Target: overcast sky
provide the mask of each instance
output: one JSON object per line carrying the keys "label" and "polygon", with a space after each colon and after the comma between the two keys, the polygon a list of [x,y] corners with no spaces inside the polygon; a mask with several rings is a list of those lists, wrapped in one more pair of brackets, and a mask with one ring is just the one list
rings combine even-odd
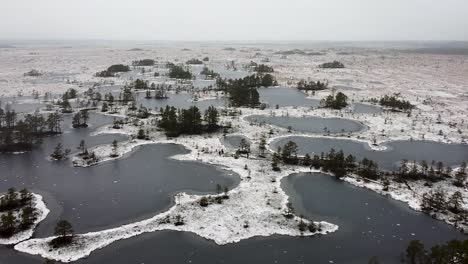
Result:
{"label": "overcast sky", "polygon": [[286,0],[168,0],[164,1],[158,0],[1,0],[0,9],[0,39],[102,39],[125,40],[251,40],[387,40],[468,40],[468,0]]}

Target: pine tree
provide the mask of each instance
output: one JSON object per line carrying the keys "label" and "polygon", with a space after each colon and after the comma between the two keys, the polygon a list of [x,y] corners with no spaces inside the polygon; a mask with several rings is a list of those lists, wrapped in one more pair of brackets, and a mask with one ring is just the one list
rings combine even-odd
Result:
{"label": "pine tree", "polygon": [[146,139],[146,134],[143,128],[140,128],[138,131],[137,135],[137,139]]}
{"label": "pine tree", "polygon": [[264,137],[262,136],[261,140],[260,138],[259,146],[260,156],[262,156],[263,157],[265,153],[266,147],[266,141]]}
{"label": "pine tree", "polygon": [[74,233],[72,227],[71,223],[66,220],[61,220],[59,221],[58,221],[54,230],[54,235],[57,237],[50,241],[51,246],[56,247],[61,247],[70,244],[73,240]]}
{"label": "pine tree", "polygon": [[103,102],[101,110],[101,112],[107,112],[108,110],[108,104],[105,102]]}
{"label": "pine tree", "polygon": [[467,178],[466,169],[466,162],[463,162],[461,166],[458,170],[455,175],[455,182],[454,184],[459,187],[461,187],[465,186],[465,183]]}
{"label": "pine tree", "polygon": [[205,112],[205,121],[207,122],[208,130],[210,131],[214,131],[218,126],[219,114],[217,110],[214,106],[210,106]]}
{"label": "pine tree", "polygon": [[458,191],[455,191],[452,196],[449,198],[448,205],[450,211],[456,214],[458,213],[462,210],[463,198],[462,194]]}
{"label": "pine tree", "polygon": [[273,155],[272,160],[272,167],[273,171],[280,171],[280,169],[278,165],[280,160],[279,154],[277,154],[276,151]]}
{"label": "pine tree", "polygon": [[118,144],[117,140],[113,139],[115,140],[112,143],[112,150],[111,157],[117,157],[119,156],[118,151]]}
{"label": "pine tree", "polygon": [[87,151],[86,145],[84,140],[81,140],[79,146],[76,148],[82,152],[79,154],[84,155]]}

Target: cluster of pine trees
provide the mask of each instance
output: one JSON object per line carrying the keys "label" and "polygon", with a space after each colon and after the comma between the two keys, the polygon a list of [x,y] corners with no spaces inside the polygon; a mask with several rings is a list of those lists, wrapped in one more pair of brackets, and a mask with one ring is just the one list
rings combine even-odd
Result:
{"label": "cluster of pine trees", "polygon": [[409,101],[400,99],[396,96],[394,95],[390,96],[386,95],[379,100],[379,104],[383,106],[389,107],[393,110],[397,109],[401,110],[406,111],[413,109],[415,107]]}
{"label": "cluster of pine trees", "polygon": [[106,70],[96,73],[96,77],[114,77],[116,73],[122,72],[126,72],[130,71],[130,67],[126,65],[120,64],[115,64],[117,65],[112,65]]}
{"label": "cluster of pine trees", "polygon": [[[452,173],[452,168],[449,166],[444,166],[443,162],[439,162],[433,161],[429,164],[426,160],[422,160],[419,164],[415,161],[410,164],[407,160],[402,160],[401,165],[397,173],[398,180],[410,180],[414,181],[419,180],[424,180],[429,183],[439,181],[445,179],[450,178]],[[460,187],[464,187],[467,176],[466,173],[466,162],[463,162],[460,169],[455,173],[455,178],[454,185]]]}
{"label": "cluster of pine trees", "polygon": [[328,81],[326,82],[316,81],[318,82],[312,81],[310,81],[308,82],[304,80],[300,80],[297,84],[297,88],[300,90],[311,91],[315,91],[324,90],[328,89]]}
{"label": "cluster of pine trees", "polygon": [[133,83],[132,85],[134,89],[148,89],[149,87],[149,83],[148,81],[144,81],[140,79],[136,79]]}
{"label": "cluster of pine trees", "polygon": [[220,126],[218,125],[219,115],[218,110],[214,106],[210,106],[205,112],[203,118],[201,112],[195,105],[187,109],[178,109],[174,107],[165,106],[167,107],[165,109],[161,108],[160,111],[161,115],[161,119],[159,122],[159,127],[165,130],[167,136],[176,137],[182,134],[200,134],[204,132],[212,132],[217,130]]}
{"label": "cluster of pine trees", "polygon": [[406,250],[405,259],[405,263],[412,264],[457,264],[468,263],[468,240],[453,240],[441,245],[437,245],[433,246],[430,250],[426,250],[424,245],[421,241],[417,240],[411,240]]}
{"label": "cluster of pine trees", "polygon": [[273,154],[273,159],[272,166],[274,170],[279,170],[278,165],[280,161],[286,164],[309,166],[313,167],[316,169],[321,169],[326,172],[330,172],[340,179],[348,173],[352,172],[365,175],[370,178],[376,177],[371,172],[378,174],[378,168],[376,163],[375,163],[366,159],[356,165],[356,158],[352,155],[345,156],[343,150],[337,151],[332,148],[328,153],[322,152],[320,156],[315,154],[312,158],[308,153],[303,157],[298,157],[297,153],[298,147],[296,143],[292,141],[288,141],[283,147],[279,147],[277,152]]}
{"label": "cluster of pine trees", "polygon": [[10,152],[31,150],[34,143],[41,143],[41,138],[48,135],[61,133],[61,126],[62,116],[58,112],[50,113],[47,118],[37,112],[31,114],[27,114],[20,120],[18,120],[18,116],[14,110],[4,110],[0,108],[0,152]]}
{"label": "cluster of pine trees", "polygon": [[245,77],[241,79],[231,79],[227,80],[219,78],[217,80],[217,85],[218,89],[222,90],[230,94],[230,102],[232,106],[237,107],[256,107],[260,105],[259,94],[256,88],[261,87],[269,87],[277,84],[277,83],[273,76],[269,74],[263,75],[253,75]]}
{"label": "cluster of pine trees", "polygon": [[454,214],[458,215],[457,221],[466,221],[468,216],[466,211],[462,206],[464,202],[462,194],[458,191],[454,192],[451,196],[448,196],[446,192],[440,189],[432,190],[426,193],[424,193],[421,205],[422,210],[428,213],[432,212],[436,212],[445,214],[449,211]]}
{"label": "cluster of pine trees", "polygon": [[33,195],[26,189],[24,189],[18,192],[17,192],[15,188],[10,188],[6,194],[0,198],[0,237],[5,238],[11,237],[18,232],[25,230],[31,227],[36,219],[37,215],[36,209],[32,205]]}
{"label": "cluster of pine trees", "polygon": [[89,118],[89,114],[87,110],[81,110],[74,115],[72,121],[72,127],[75,128],[84,128],[88,127],[88,126],[87,122]]}
{"label": "cluster of pine trees", "polygon": [[189,60],[185,63],[187,64],[198,65],[203,64],[203,61],[200,60],[196,58],[194,58]]}
{"label": "cluster of pine trees", "polygon": [[348,105],[347,101],[348,97],[343,93],[342,92],[338,92],[335,96],[331,95],[327,96],[324,100],[323,98],[320,103],[322,107],[330,108],[339,110],[346,107]]}
{"label": "cluster of pine trees", "polygon": [[192,79],[193,75],[192,74],[188,69],[184,69],[184,67],[172,64],[170,67],[169,73],[169,77],[171,78],[178,79]]}
{"label": "cluster of pine trees", "polygon": [[132,62],[132,65],[135,66],[151,66],[155,65],[155,60],[151,59],[144,59],[142,60],[136,60]]}
{"label": "cluster of pine trees", "polygon": [[258,64],[260,65],[255,65],[253,68],[253,70],[259,74],[269,73],[273,73],[274,71],[273,67],[263,64]]}
{"label": "cluster of pine trees", "polygon": [[345,68],[344,64],[340,62],[335,60],[336,61],[324,63],[319,65],[319,68]]}
{"label": "cluster of pine trees", "polygon": [[68,89],[62,96],[62,100],[64,100],[75,99],[77,96],[77,90],[76,90],[72,88]]}
{"label": "cluster of pine trees", "polygon": [[204,66],[206,67],[203,67],[203,70],[199,73],[203,75],[204,75],[208,78],[213,78],[211,79],[218,78],[220,75],[212,70],[211,71],[208,67]]}

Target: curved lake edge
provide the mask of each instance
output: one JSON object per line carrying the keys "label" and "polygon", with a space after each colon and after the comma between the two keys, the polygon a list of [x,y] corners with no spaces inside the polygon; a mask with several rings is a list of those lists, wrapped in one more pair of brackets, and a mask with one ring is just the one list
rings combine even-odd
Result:
{"label": "curved lake edge", "polygon": [[[264,114],[266,115],[256,114],[249,114],[242,117],[243,121],[255,124],[259,126],[268,125],[274,128],[279,129],[282,131],[289,131],[288,127],[284,127],[273,123],[274,122],[259,122],[255,120],[255,117],[266,118],[289,118],[294,119],[300,121],[310,119],[317,119],[327,121],[335,120],[347,122],[360,126],[360,129],[351,131],[331,132],[327,132],[331,135],[349,134],[362,133],[367,131],[370,129],[369,126],[358,120],[334,115],[325,117],[316,115],[305,115],[301,116],[291,115],[283,116],[285,115],[273,115],[275,116]],[[293,127],[290,129],[296,133],[300,133],[319,134],[324,133],[322,130],[319,132],[298,130]]]}
{"label": "curved lake edge", "polygon": [[[379,191],[375,188],[370,188],[354,180],[353,176],[348,176],[342,180],[335,179],[330,173],[313,171],[304,173],[293,173],[282,179],[282,187],[287,192],[294,207],[300,213],[327,221],[333,221],[340,225],[342,232],[335,234],[342,239],[339,244],[345,248],[351,248],[356,236],[367,234],[368,230],[377,241],[369,242],[364,239],[363,243],[372,243],[371,247],[376,244],[377,257],[383,257],[389,253],[394,254],[394,259],[390,263],[398,260],[399,253],[404,252],[406,244],[409,240],[420,239],[430,245],[447,242],[453,239],[466,239],[467,233],[445,219],[439,219],[418,209],[408,205],[409,203],[391,192]],[[400,248],[400,251],[392,252],[382,248],[382,244],[391,243],[387,247],[398,241],[395,246]],[[405,243],[399,241],[404,236]],[[384,255],[379,255],[378,250]],[[397,241],[393,239],[401,237]],[[331,199],[335,199],[327,203]],[[441,234],[439,236],[433,234]]]}
{"label": "curved lake edge", "polygon": [[[241,176],[241,183],[227,194],[231,197],[218,206],[223,206],[226,211],[234,210],[232,215],[227,215],[221,220],[219,213],[220,208],[213,205],[204,208],[197,205],[203,196],[180,193],[175,196],[176,204],[167,211],[145,220],[116,228],[82,234],[76,237],[81,240],[80,244],[85,246],[78,248],[72,245],[64,252],[50,251],[48,243],[53,237],[29,240],[15,246],[16,250],[65,262],[73,261],[87,256],[95,250],[106,246],[116,241],[139,235],[143,233],[169,229],[174,230],[193,232],[200,236],[212,240],[219,245],[238,242],[242,240],[260,236],[270,236],[276,234],[294,236],[309,236],[334,232],[339,228],[335,225],[325,222],[313,222],[317,225],[321,225],[321,229],[314,231],[299,231],[297,225],[301,221],[308,223],[312,221],[292,215],[292,219],[284,217],[284,209],[287,198],[286,194],[280,190],[277,200],[280,208],[265,207],[269,209],[263,214],[259,215],[255,213],[258,206],[265,208],[259,200],[269,200],[260,193],[254,192],[250,188],[258,188],[259,182],[271,182],[270,178],[265,178],[261,168],[270,163],[266,160],[246,159],[241,158],[235,159],[230,156],[221,156],[216,152],[203,150],[201,155],[192,151],[186,154],[172,156],[172,159],[200,161],[213,165],[224,164],[232,171]],[[191,150],[199,150],[198,145],[220,147],[219,137],[212,137],[208,138],[191,136],[179,138],[175,141],[161,138],[150,141],[132,142],[136,145],[127,149],[131,150],[136,146],[143,144],[162,143],[169,142],[179,144],[183,141],[185,147]],[[163,219],[181,214],[184,217],[191,217],[189,223],[181,226],[175,226]],[[239,226],[239,221],[234,216],[240,212],[244,213],[243,221],[249,221],[251,225],[256,225],[256,229]],[[288,174],[288,169],[275,176],[280,179]],[[256,168],[255,170],[245,169],[245,164],[249,164],[249,168]],[[250,173],[264,176],[254,177],[250,178]],[[193,218],[192,215],[202,213],[199,217]],[[246,182],[245,179],[252,179],[252,183]],[[223,221],[224,225],[218,225],[219,221]],[[278,185],[280,181],[275,181],[274,185]],[[219,231],[213,232],[212,230],[222,229]],[[204,228],[199,229],[201,224]],[[296,167],[291,170],[296,171]],[[207,213],[207,209],[212,213]],[[272,222],[272,218],[277,220]],[[205,228],[207,224],[210,228]]]}
{"label": "curved lake edge", "polygon": [[405,140],[389,140],[384,142],[380,142],[376,145],[367,139],[361,139],[339,136],[332,136],[313,134],[309,133],[305,134],[299,133],[291,133],[293,134],[281,135],[272,137],[267,140],[267,149],[272,152],[276,151],[272,149],[271,146],[275,141],[279,141],[286,138],[295,137],[300,137],[318,139],[343,140],[345,140],[363,144],[363,146],[370,150],[379,151],[386,151],[390,149],[384,143],[388,142],[401,141]]}

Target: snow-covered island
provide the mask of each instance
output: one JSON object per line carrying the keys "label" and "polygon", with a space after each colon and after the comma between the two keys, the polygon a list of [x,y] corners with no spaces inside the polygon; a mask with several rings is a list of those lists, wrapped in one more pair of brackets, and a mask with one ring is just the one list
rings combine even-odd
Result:
{"label": "snow-covered island", "polygon": [[[44,220],[50,211],[46,206],[41,195],[28,192],[26,189],[19,192],[11,188],[8,193],[0,196],[0,206],[2,210],[0,214],[2,225],[1,229],[5,234],[0,235],[0,245],[13,245],[25,240],[31,238],[37,225],[43,220]],[[16,205],[12,205],[12,203],[19,203]],[[18,225],[14,223],[18,221]],[[7,226],[10,227],[6,229]]]}

